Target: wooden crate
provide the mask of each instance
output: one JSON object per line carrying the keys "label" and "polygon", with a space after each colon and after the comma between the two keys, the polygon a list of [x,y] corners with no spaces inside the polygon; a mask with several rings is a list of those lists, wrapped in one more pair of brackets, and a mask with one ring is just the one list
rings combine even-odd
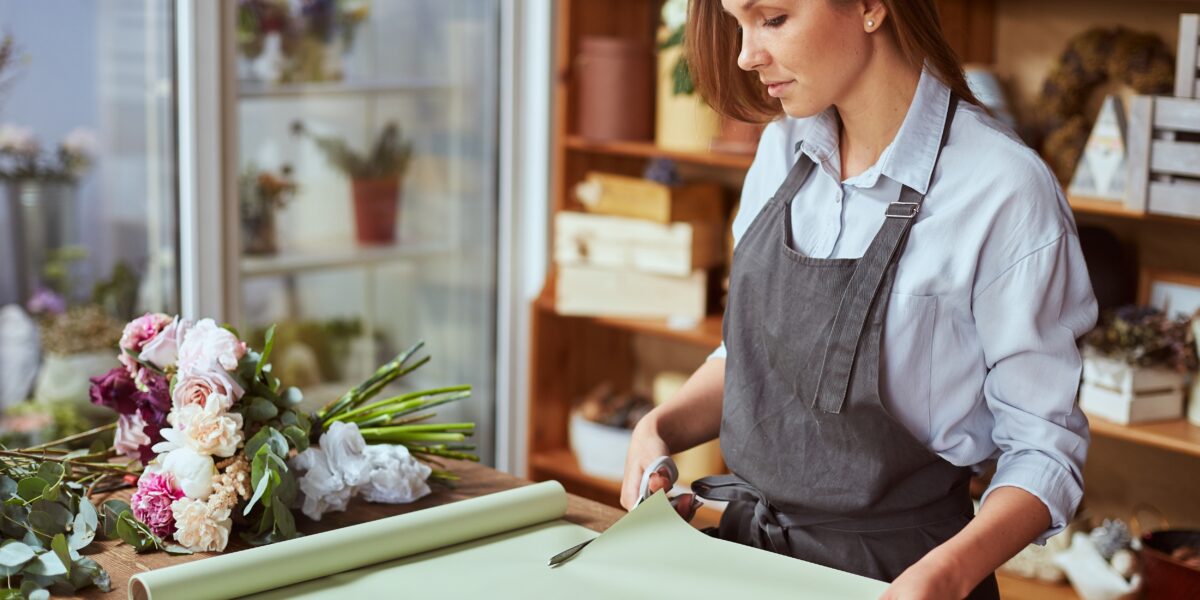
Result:
{"label": "wooden crate", "polygon": [[1200,14],[1180,14],[1180,21],[1175,86],[1175,96],[1182,98],[1200,98]]}
{"label": "wooden crate", "polygon": [[1129,185],[1126,204],[1131,210],[1185,218],[1200,218],[1200,99],[1164,97],[1135,96],[1130,107],[1128,150]]}

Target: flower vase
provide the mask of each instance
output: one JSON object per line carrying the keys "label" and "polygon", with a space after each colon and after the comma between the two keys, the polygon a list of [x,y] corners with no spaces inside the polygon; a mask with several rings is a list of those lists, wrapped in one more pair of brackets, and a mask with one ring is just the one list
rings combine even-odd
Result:
{"label": "flower vase", "polygon": [[22,303],[31,296],[43,280],[44,268],[53,251],[79,242],[75,211],[75,185],[68,182],[50,182],[28,179],[10,182],[8,189],[8,211],[11,224],[11,248],[17,279],[18,297]]}
{"label": "flower vase", "polygon": [[356,238],[359,243],[371,245],[390,244],[394,242],[396,230],[400,197],[400,180],[396,176],[374,179],[352,180]]}
{"label": "flower vase", "polygon": [[255,214],[245,210],[241,218],[243,250],[246,255],[269,255],[277,252],[277,237],[275,223],[275,208],[268,203]]}
{"label": "flower vase", "polygon": [[678,94],[674,92],[673,71],[683,51],[681,44],[658,51],[658,66],[655,141],[658,146],[667,149],[683,151],[707,152],[718,130],[719,116],[703,101],[698,93]]}

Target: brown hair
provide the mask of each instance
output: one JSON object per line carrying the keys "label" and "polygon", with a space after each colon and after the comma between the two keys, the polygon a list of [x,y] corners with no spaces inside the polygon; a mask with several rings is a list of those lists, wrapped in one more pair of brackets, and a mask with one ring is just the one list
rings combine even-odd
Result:
{"label": "brown hair", "polygon": [[[693,80],[702,97],[720,114],[743,121],[765,123],[782,115],[779,101],[768,96],[756,73],[742,70],[735,61],[740,49],[740,37],[735,19],[723,10],[720,0],[691,0],[685,36],[687,56]],[[969,88],[959,59],[943,35],[935,0],[880,0],[887,10],[885,25],[897,41],[901,52],[911,63],[919,65],[927,59],[933,73],[960,98],[976,105],[980,104]],[[826,0],[844,4],[844,0]]]}

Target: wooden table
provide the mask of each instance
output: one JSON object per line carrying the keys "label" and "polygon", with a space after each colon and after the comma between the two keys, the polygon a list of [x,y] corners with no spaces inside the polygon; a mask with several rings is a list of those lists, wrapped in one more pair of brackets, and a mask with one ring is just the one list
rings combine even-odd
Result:
{"label": "wooden table", "polygon": [[[416,502],[405,505],[378,504],[355,500],[345,512],[329,513],[319,522],[312,521],[297,512],[297,527],[306,534],[317,533],[498,492],[531,484],[526,480],[473,463],[446,460],[449,468],[461,476],[462,480],[452,489],[436,486],[434,493]],[[94,542],[87,553],[106,569],[112,580],[113,592],[103,593],[94,588],[85,589],[77,598],[104,599],[127,598],[127,581],[136,573],[201,559],[213,555],[209,553],[184,556],[171,556],[161,552],[138,555],[128,546],[115,539]],[[599,532],[605,530],[625,514],[622,510],[573,495],[568,495],[568,507],[565,520]],[[1078,598],[1067,585],[1049,585],[1013,577],[1001,575],[999,579],[1003,599],[1008,600],[1070,600]],[[715,524],[720,514],[703,508],[692,524],[698,527]],[[248,548],[235,534],[231,538],[227,552]],[[125,490],[112,495],[127,500],[132,490]],[[98,505],[108,498],[101,497],[92,500]]]}
{"label": "wooden table", "polygon": [[[403,505],[376,504],[358,500],[352,501],[347,511],[326,514],[320,522],[314,522],[297,512],[296,518],[298,529],[307,534],[317,533],[489,494],[527,485],[532,482],[473,463],[456,461],[445,461],[450,469],[463,478],[452,490],[435,485],[434,493],[414,503]],[[103,593],[93,587],[83,590],[77,598],[127,598],[127,582],[136,573],[201,559],[214,554],[208,553],[174,557],[160,551],[139,555],[129,546],[117,540],[104,540],[93,543],[87,554],[107,570],[112,581],[113,592]],[[565,520],[599,532],[606,529],[626,513],[618,509],[573,495],[568,495],[568,507]],[[248,548],[234,532],[230,539],[228,552]],[[132,490],[125,490],[110,497],[127,499]],[[108,497],[93,498],[94,503],[100,504]]]}

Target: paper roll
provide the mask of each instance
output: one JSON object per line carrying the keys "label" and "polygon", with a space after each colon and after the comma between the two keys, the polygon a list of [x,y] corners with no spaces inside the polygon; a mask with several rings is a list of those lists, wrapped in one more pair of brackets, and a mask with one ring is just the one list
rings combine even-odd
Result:
{"label": "paper roll", "polygon": [[425,552],[561,518],[567,511],[567,494],[556,480],[532,485],[243,551],[231,553],[134,575],[129,582],[130,600],[203,600],[243,596]]}

